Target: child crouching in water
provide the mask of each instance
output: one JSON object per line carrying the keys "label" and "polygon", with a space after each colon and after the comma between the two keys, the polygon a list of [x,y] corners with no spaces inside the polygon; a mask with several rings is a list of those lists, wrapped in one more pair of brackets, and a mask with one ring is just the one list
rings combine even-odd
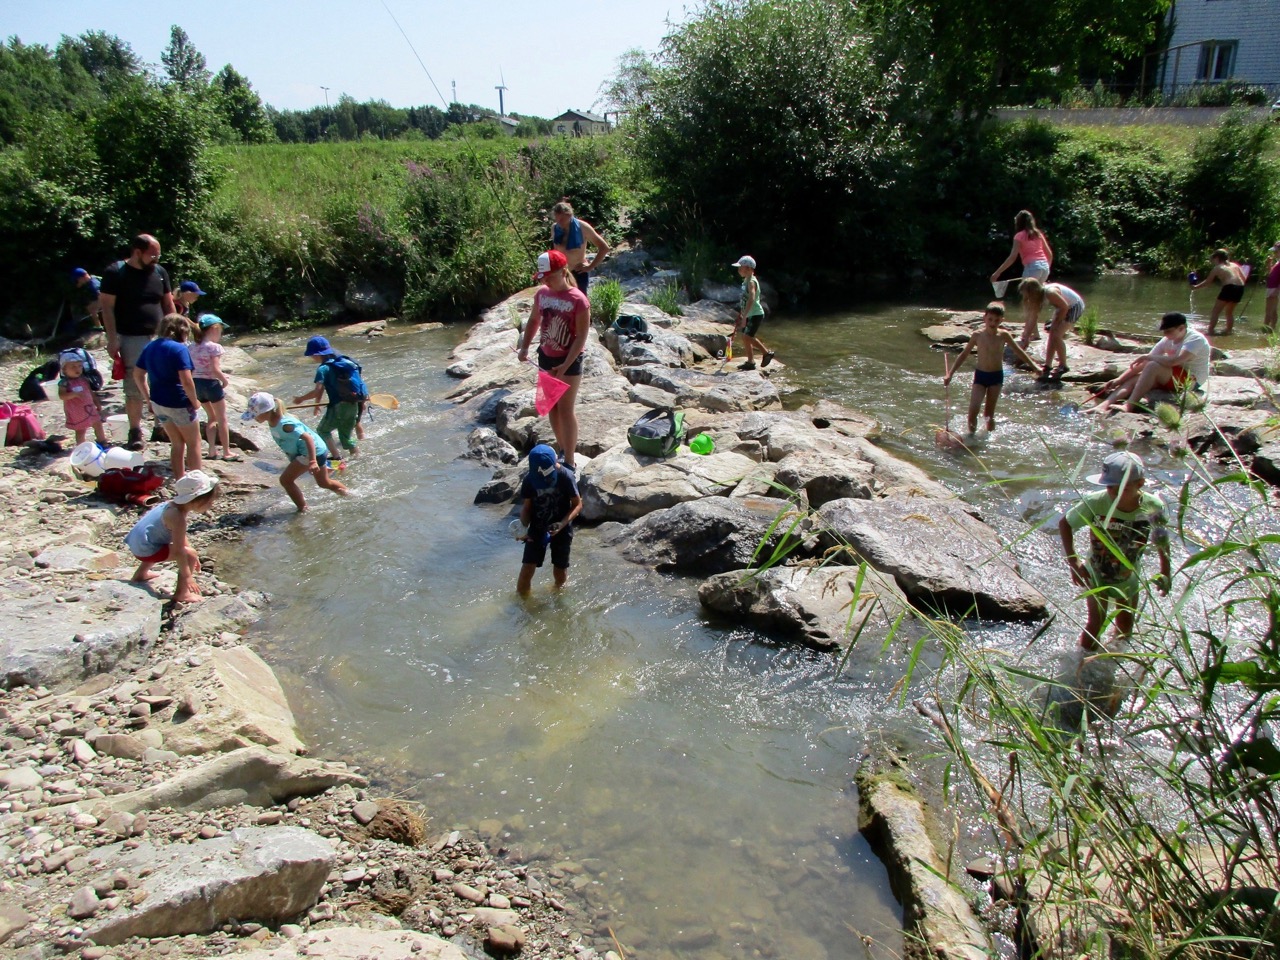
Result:
{"label": "child crouching in water", "polygon": [[566,584],[573,535],[572,522],[581,510],[582,502],[572,470],[559,463],[556,453],[548,444],[538,444],[529,453],[529,470],[522,483],[519,494],[522,504],[520,520],[528,529],[518,581],[518,593],[529,593],[535,569],[542,566],[550,545],[555,587],[562,587]]}
{"label": "child crouching in water", "polygon": [[189,515],[208,511],[217,496],[217,478],[200,470],[191,470],[175,481],[173,499],[152,508],[142,517],[125,538],[126,546],[140,562],[130,581],[140,583],[150,581],[159,575],[151,569],[155,564],[172,558],[179,568],[173,599],[178,603],[198,602],[203,597],[194,577],[201,569],[199,557],[186,538]]}
{"label": "child crouching in water", "polygon": [[985,396],[985,415],[988,432],[995,429],[995,410],[1004,380],[1003,361],[1004,347],[1008,347],[1025,363],[1038,373],[1040,369],[1019,344],[1006,332],[999,327],[1005,313],[1003,302],[990,302],[983,315],[984,327],[973,334],[955,363],[944,377],[944,385],[948,385],[956,372],[971,353],[975,355],[975,371],[967,418],[968,432],[976,433],[978,412]]}
{"label": "child crouching in water", "polygon": [[280,477],[281,484],[299,511],[306,512],[306,501],[296,481],[303,473],[310,472],[319,486],[344,496],[348,495],[348,489],[329,475],[329,448],[317,433],[297,418],[286,413],[283,402],[267,392],[257,392],[250,397],[247,410],[241,417],[242,421],[264,422],[269,426],[273,439],[288,458],[289,462]]}
{"label": "child crouching in water", "polygon": [[90,380],[85,375],[84,356],[77,350],[67,350],[58,355],[61,374],[58,384],[58,394],[63,403],[67,429],[74,431],[77,445],[86,440],[89,427],[93,428],[96,441],[103,447],[107,447],[107,439],[104,430],[101,403]]}

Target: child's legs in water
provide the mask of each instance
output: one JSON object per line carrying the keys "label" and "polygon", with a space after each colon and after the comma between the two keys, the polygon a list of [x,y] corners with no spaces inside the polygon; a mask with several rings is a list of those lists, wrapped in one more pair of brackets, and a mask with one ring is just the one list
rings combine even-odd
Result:
{"label": "child's legs in water", "polygon": [[347,496],[349,492],[345,485],[332,478],[328,465],[322,465],[311,471],[311,472],[318,486],[332,491],[340,495]]}
{"label": "child's legs in water", "polygon": [[986,418],[988,430],[994,430],[995,426],[995,413],[998,401],[1002,388],[1000,385],[986,387],[985,392],[985,405],[984,414]]}
{"label": "child's legs in water", "polygon": [[978,415],[986,389],[985,387],[975,381],[972,386],[967,415],[967,421],[968,431],[972,433],[976,432]]}
{"label": "child's legs in water", "polygon": [[298,478],[308,471],[307,464],[291,460],[280,476],[280,483],[300,513],[306,510],[306,504],[305,499],[297,483]]}
{"label": "child's legs in water", "polygon": [[532,583],[532,579],[537,568],[535,564],[529,563],[522,564],[518,578],[517,589],[519,593],[525,594],[530,591]]}

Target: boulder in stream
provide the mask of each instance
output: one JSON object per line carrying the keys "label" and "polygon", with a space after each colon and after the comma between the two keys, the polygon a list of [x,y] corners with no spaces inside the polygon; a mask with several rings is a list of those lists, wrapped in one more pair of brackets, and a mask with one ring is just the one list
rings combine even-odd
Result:
{"label": "boulder in stream", "polygon": [[717,452],[706,457],[686,452],[666,458],[646,457],[623,444],[608,450],[579,471],[579,488],[583,501],[583,518],[588,521],[611,520],[631,521],[681,502],[714,496],[725,497],[756,467],[755,462],[739,454]]}

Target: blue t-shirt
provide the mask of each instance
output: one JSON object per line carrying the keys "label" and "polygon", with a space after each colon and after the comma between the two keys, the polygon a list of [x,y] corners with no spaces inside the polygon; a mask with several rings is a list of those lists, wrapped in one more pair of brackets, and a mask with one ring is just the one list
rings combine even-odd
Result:
{"label": "blue t-shirt", "polygon": [[[544,532],[554,523],[560,521],[571,509],[571,501],[579,495],[574,475],[562,465],[558,465],[555,483],[541,489],[535,489],[527,473],[523,479],[519,495],[521,500],[532,499],[532,506],[530,532]],[[565,532],[572,533],[572,524]]]}
{"label": "blue t-shirt", "polygon": [[193,364],[187,345],[165,338],[152,340],[143,350],[137,361],[137,367],[146,371],[152,401],[163,406],[178,408],[193,407],[193,403],[187,398],[179,380],[179,370],[193,370]]}

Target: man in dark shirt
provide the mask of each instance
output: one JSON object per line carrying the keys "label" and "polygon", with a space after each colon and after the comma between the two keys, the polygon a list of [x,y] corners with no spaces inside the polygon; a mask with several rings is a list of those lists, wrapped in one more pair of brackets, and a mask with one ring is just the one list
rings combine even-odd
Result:
{"label": "man in dark shirt", "polygon": [[176,311],[168,273],[157,264],[162,251],[159,242],[150,234],[140,234],[132,239],[129,257],[110,266],[103,274],[100,300],[109,353],[113,359],[122,358],[125,366],[123,385],[129,427],[128,450],[144,450],[141,427],[144,401],[132,375],[139,355],[153,337],[163,317]]}

